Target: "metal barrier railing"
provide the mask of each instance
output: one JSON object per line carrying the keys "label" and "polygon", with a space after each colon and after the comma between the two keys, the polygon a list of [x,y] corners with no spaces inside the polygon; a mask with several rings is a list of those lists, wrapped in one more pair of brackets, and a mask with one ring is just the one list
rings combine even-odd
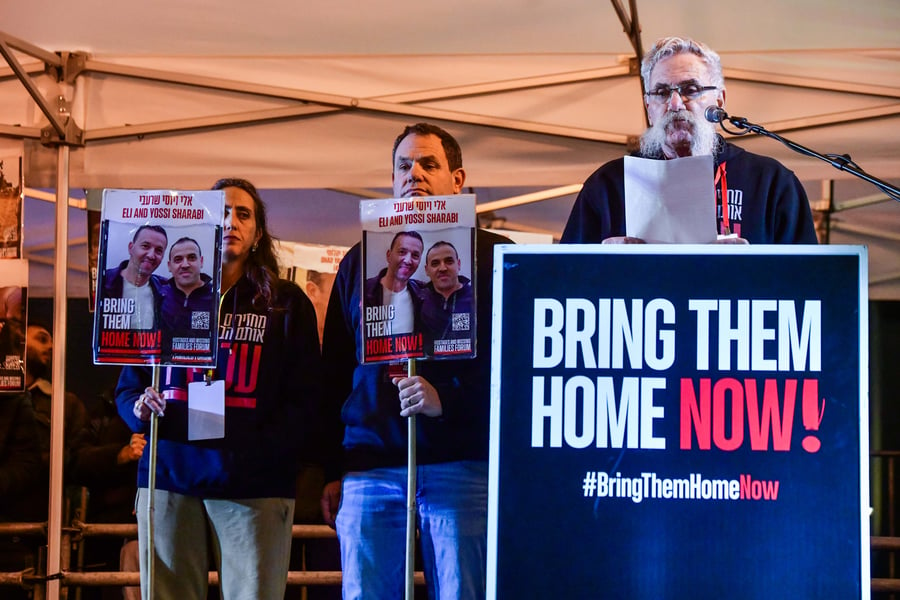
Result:
{"label": "metal barrier railing", "polygon": [[[98,536],[113,536],[125,538],[137,538],[137,524],[103,524],[85,523],[75,519],[70,527],[63,528],[63,544],[62,571],[57,577],[63,586],[73,587],[114,586],[136,586],[140,584],[140,574],[136,572],[111,571],[103,572],[81,572],[69,570],[71,542],[79,542],[82,538]],[[889,555],[889,577],[871,578],[871,592],[900,592],[900,580],[895,573],[895,554],[900,552],[900,537],[895,535],[894,482],[895,461],[900,455],[898,451],[873,452],[871,456],[887,459],[887,522],[888,536],[871,536],[870,550],[885,552]],[[341,571],[289,571],[287,581],[288,585],[297,586],[338,585],[341,581]],[[46,523],[0,523],[0,537],[29,536],[46,538],[47,527]],[[39,586],[47,581],[48,577],[28,571],[13,573],[0,573],[0,586]],[[337,537],[334,530],[325,525],[292,525],[292,538],[324,539]],[[209,574],[209,585],[218,585],[218,573],[212,570]],[[415,572],[415,585],[424,585],[424,576],[422,572]],[[43,597],[37,593],[36,598]]]}
{"label": "metal barrier railing", "polygon": [[[65,587],[124,586],[140,586],[140,572],[107,571],[77,572],[69,569],[71,556],[68,550],[75,543],[89,537],[110,536],[125,538],[137,538],[137,524],[93,524],[75,520],[70,527],[64,528],[61,547],[66,549],[63,556],[61,573],[55,577]],[[341,581],[341,571],[289,571],[287,579],[288,586],[312,586],[339,585]],[[0,573],[0,586],[34,586],[37,591],[48,580],[46,576],[27,570],[13,573]],[[25,536],[46,537],[47,523],[0,523],[0,537]],[[336,538],[334,530],[325,525],[292,525],[292,538],[323,539]],[[218,573],[212,570],[209,574],[209,585],[218,585]],[[414,578],[416,585],[424,585],[424,574],[417,571]],[[43,594],[36,594],[35,598],[42,598]]]}
{"label": "metal barrier railing", "polygon": [[[872,536],[870,539],[870,546],[872,551],[885,551],[890,552],[891,562],[893,566],[893,555],[900,550],[900,537],[888,536]],[[871,590],[874,592],[900,592],[900,579],[897,579],[893,574],[888,578],[872,578],[871,583]]]}
{"label": "metal barrier railing", "polygon": [[[871,583],[871,592],[881,592],[892,593],[888,598],[895,599],[894,593],[900,592],[900,580],[897,573],[897,554],[900,550],[900,537],[898,537],[896,513],[896,472],[897,460],[900,456],[900,451],[886,450],[878,450],[870,453],[870,484],[872,488],[873,506],[876,506],[875,498],[880,498],[883,492],[884,498],[876,504],[881,510],[883,522],[876,533],[883,533],[887,535],[871,535],[871,551],[887,553],[887,577],[873,577]],[[874,569],[875,563],[873,555],[871,563]]]}

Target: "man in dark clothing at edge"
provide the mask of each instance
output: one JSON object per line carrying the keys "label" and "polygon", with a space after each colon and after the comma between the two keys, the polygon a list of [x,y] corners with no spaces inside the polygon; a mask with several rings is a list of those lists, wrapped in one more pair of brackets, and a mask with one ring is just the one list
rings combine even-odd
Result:
{"label": "man in dark clothing at edge", "polygon": [[[646,91],[645,102],[650,126],[641,138],[641,151],[634,156],[655,159],[671,159],[688,156],[712,155],[714,160],[718,235],[736,235],[719,241],[728,243],[779,244],[816,244],[817,240],[806,194],[797,176],[773,159],[753,154],[726,142],[716,131],[716,124],[706,121],[705,110],[712,106],[725,107],[725,88],[719,55],[702,43],[688,39],[670,37],[660,39],[643,58],[641,72]],[[626,237],[624,178],[624,158],[619,158],[603,165],[587,179],[576,200],[561,238],[562,243],[643,243],[641,239]]]}
{"label": "man in dark clothing at edge", "polygon": [[[476,236],[477,290],[484,290],[477,307],[477,358],[461,360],[422,361],[415,377],[390,376],[388,364],[360,364],[362,272],[360,244],[355,245],[341,262],[328,307],[322,355],[331,384],[326,397],[336,427],[332,442],[336,445],[343,437],[342,465],[333,465],[322,497],[325,520],[335,525],[341,544],[344,598],[402,598],[404,586],[407,456],[407,416],[418,414],[417,427],[417,513],[426,583],[432,598],[484,598],[486,581],[487,468],[490,402],[491,279],[494,243],[510,243],[506,238],[479,229]],[[407,127],[394,143],[393,188],[395,197],[459,194],[466,179],[458,143],[444,129],[421,123]]]}

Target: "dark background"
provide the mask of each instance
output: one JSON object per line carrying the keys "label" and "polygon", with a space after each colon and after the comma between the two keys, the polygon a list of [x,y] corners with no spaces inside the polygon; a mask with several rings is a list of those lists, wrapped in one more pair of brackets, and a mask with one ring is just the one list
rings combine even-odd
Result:
{"label": "dark background", "polygon": [[[106,394],[111,397],[115,387],[121,367],[114,365],[94,365],[92,348],[93,340],[93,313],[89,311],[89,300],[85,298],[69,298],[67,304],[66,349],[64,356],[66,361],[66,390],[76,394],[82,401],[90,413],[98,409],[101,395]],[[28,302],[28,322],[41,324],[48,327],[53,334],[54,343],[62,338],[53,329],[53,298],[30,298]]]}

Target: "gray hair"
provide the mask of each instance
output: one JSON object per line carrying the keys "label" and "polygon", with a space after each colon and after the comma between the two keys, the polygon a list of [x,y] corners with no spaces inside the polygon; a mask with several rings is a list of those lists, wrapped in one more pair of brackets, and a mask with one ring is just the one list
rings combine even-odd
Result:
{"label": "gray hair", "polygon": [[711,84],[724,90],[724,81],[722,73],[721,60],[718,54],[703,43],[689,38],[671,37],[666,37],[658,40],[642,59],[641,68],[641,75],[646,89],[650,90],[650,75],[653,69],[660,61],[682,53],[690,53],[700,58],[707,66],[712,79]]}

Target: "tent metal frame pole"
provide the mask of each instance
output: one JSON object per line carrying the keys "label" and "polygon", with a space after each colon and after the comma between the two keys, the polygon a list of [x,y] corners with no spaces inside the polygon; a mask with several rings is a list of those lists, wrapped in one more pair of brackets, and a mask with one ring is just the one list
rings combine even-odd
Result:
{"label": "tent metal frame pole", "polygon": [[900,233],[878,229],[873,227],[869,227],[846,222],[841,220],[840,217],[833,217],[831,224],[831,231],[838,231],[845,233],[867,236],[883,240],[895,242],[900,242]]}
{"label": "tent metal frame pole", "polygon": [[[631,65],[631,74],[637,75],[640,87],[641,97],[642,103],[646,92],[643,79],[640,73],[640,66],[644,53],[641,35],[641,30],[638,17],[637,0],[629,0],[629,12],[626,11],[620,0],[611,0],[611,4],[616,12],[625,33],[634,51],[634,55]],[[649,117],[645,111],[644,118],[644,124],[649,127]]]}
{"label": "tent metal frame pole", "polygon": [[862,196],[846,200],[840,202],[836,202],[833,208],[834,213],[850,209],[858,208],[893,201],[884,194],[872,194],[870,195]]}
{"label": "tent metal frame pole", "polygon": [[3,32],[0,32],[0,41],[9,47],[39,60],[50,66],[59,67],[63,66],[63,61],[61,57],[55,53],[39,47]]}
{"label": "tent metal frame pole", "polygon": [[[495,128],[524,133],[541,134],[556,137],[610,143],[625,146],[629,141],[629,135],[596,130],[499,117],[412,105],[397,104],[366,100],[359,100],[357,105],[345,108],[363,111],[386,113],[419,119],[444,121]],[[321,107],[304,106],[270,111],[255,111],[247,115],[233,115],[180,120],[160,123],[95,129],[84,133],[86,142],[137,137],[150,134],[233,125],[240,125],[258,122],[320,115],[331,111]]]}
{"label": "tent metal frame pole", "polygon": [[800,88],[815,90],[872,96],[883,96],[889,98],[900,99],[900,88],[888,86],[839,81],[791,75],[782,75],[775,73],[733,68],[723,68],[723,76],[726,81],[742,81]]}
{"label": "tent metal frame pole", "polygon": [[43,115],[47,118],[53,128],[60,138],[64,139],[66,134],[66,125],[52,109],[30,78],[28,74],[18,61],[12,52],[4,37],[0,36],[0,53],[14,72],[31,97],[38,106]]}
{"label": "tent metal frame pole", "polygon": [[[52,374],[50,462],[50,490],[48,502],[48,548],[46,573],[50,577],[47,582],[47,598],[54,600],[60,598],[60,580],[51,576],[61,573],[63,470],[65,407],[65,358],[67,315],[67,269],[55,268],[54,341],[52,352]],[[57,160],[57,196],[55,238],[55,260],[57,265],[66,265],[68,261],[68,228],[69,160],[70,148],[66,145],[59,145]]]}
{"label": "tent metal frame pole", "polygon": [[[51,380],[49,478],[46,581],[45,596],[51,600],[59,600],[61,589],[60,576],[64,552],[62,535],[64,434],[65,426],[65,358],[67,319],[67,269],[57,265],[68,265],[68,207],[70,164],[70,145],[81,143],[82,133],[71,118],[61,118],[42,95],[30,77],[33,68],[25,69],[13,53],[13,49],[41,60],[49,67],[64,67],[62,57],[0,32],[0,52],[12,71],[51,124],[50,128],[41,131],[40,139],[57,146],[56,169],[56,189],[54,275],[53,346]],[[30,130],[26,128],[15,137],[26,138]]]}
{"label": "tent metal frame pole", "polygon": [[581,191],[583,184],[573,184],[569,185],[511,197],[483,203],[476,205],[476,214],[481,214],[506,208],[514,207],[555,198],[576,194]]}
{"label": "tent metal frame pole", "polygon": [[894,116],[900,114],[900,102],[887,105],[830,113],[826,114],[769,122],[765,127],[782,133],[804,129],[817,128],[832,125],[844,125],[848,123],[865,121]]}
{"label": "tent metal frame pole", "polygon": [[[564,126],[422,106],[416,103],[587,81],[628,75],[630,68],[626,65],[598,69],[454,87],[372,98],[365,98],[295,89],[108,63],[89,59],[84,62],[85,71],[157,81],[194,87],[309,103],[316,106],[289,107],[249,113],[248,117],[250,122],[327,113],[339,110],[358,110],[477,125],[522,132],[626,145],[628,139],[627,135],[575,127]],[[166,124],[131,126],[100,129],[85,132],[85,141],[93,141],[167,132]],[[223,125],[244,123],[240,115],[233,115],[198,119],[187,119],[170,123],[177,130]]]}
{"label": "tent metal frame pole", "polygon": [[354,102],[366,100],[388,104],[409,104],[483,95],[593,81],[630,75],[630,68],[628,64],[519,78],[400,93],[368,98],[359,98],[345,95],[319,92],[198,75],[111,63],[87,58],[84,63],[84,71],[177,84],[220,91],[243,93],[273,98],[296,100],[334,107],[355,107]]}

